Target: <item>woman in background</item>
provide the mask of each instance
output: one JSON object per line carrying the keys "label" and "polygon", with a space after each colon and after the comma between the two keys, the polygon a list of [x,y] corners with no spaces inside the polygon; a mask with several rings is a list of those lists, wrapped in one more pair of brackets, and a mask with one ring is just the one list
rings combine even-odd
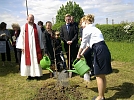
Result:
{"label": "woman in background", "polygon": [[[0,41],[6,41],[6,53],[1,53],[2,61],[3,62],[2,66],[5,66],[5,61],[7,56],[7,62],[8,60],[11,66],[12,64],[11,65],[11,60],[10,47],[10,41],[9,41],[11,37],[10,33],[8,29],[6,29],[7,24],[4,22],[1,23],[0,37]],[[6,56],[6,57],[5,58],[5,56]]]}
{"label": "woman in background", "polygon": [[[55,65],[54,60],[54,55],[53,46],[54,32],[52,29],[52,23],[49,21],[47,21],[46,24],[46,30],[42,33],[42,37],[44,48],[44,55],[50,56],[49,57],[51,61],[51,67],[50,67],[54,72],[55,68],[54,63]],[[54,76],[53,75],[50,71],[50,78]]]}
{"label": "woman in background", "polygon": [[13,45],[15,57],[16,61],[16,63],[18,63],[20,67],[21,57],[21,49],[16,48],[16,43],[20,33],[20,28],[19,24],[15,23],[12,24],[13,32],[11,35],[12,47]]}

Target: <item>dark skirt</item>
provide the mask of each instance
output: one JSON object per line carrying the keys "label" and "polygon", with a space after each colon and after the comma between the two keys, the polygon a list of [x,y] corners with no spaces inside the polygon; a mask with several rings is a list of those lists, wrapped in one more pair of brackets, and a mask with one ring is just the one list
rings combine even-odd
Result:
{"label": "dark skirt", "polygon": [[[6,43],[6,53],[1,53],[1,55],[2,61],[6,61],[6,57],[7,57],[7,61],[11,61],[11,59],[10,48],[7,40]],[[2,40],[2,38],[0,41],[4,41],[6,40]]]}
{"label": "dark skirt", "polygon": [[112,73],[111,60],[111,55],[107,46],[104,41],[102,41],[97,43],[96,43],[92,46],[93,50],[94,58],[94,62],[93,60],[94,64],[93,63],[94,66],[94,74],[97,75],[104,74],[108,74]]}

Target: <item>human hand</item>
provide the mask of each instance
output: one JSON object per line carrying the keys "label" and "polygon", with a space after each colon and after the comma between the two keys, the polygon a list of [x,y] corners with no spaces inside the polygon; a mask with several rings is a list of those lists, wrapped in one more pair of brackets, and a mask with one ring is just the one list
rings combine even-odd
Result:
{"label": "human hand", "polygon": [[78,39],[81,41],[82,41],[82,38]]}
{"label": "human hand", "polygon": [[71,45],[72,43],[72,41],[67,41],[67,44]]}
{"label": "human hand", "polygon": [[21,53],[24,53],[24,49],[20,50],[23,52]]}
{"label": "human hand", "polygon": [[44,54],[44,56],[48,56],[48,54]]}
{"label": "human hand", "polygon": [[2,36],[6,36],[6,34],[4,33],[2,34],[0,35]]}
{"label": "human hand", "polygon": [[77,57],[77,59],[80,59],[82,56],[78,54]]}
{"label": "human hand", "polygon": [[16,40],[16,37],[14,36],[12,36],[13,42],[17,41]]}

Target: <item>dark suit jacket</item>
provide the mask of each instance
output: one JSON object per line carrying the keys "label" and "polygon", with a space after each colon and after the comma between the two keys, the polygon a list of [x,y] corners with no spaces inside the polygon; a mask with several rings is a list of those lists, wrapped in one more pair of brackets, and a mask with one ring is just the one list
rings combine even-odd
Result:
{"label": "dark suit jacket", "polygon": [[83,28],[81,28],[79,29],[80,37],[81,38],[82,38]]}
{"label": "dark suit jacket", "polygon": [[78,34],[79,30],[78,23],[76,22],[71,23],[74,25],[77,32]]}
{"label": "dark suit jacket", "polygon": [[53,65],[54,62],[54,58],[53,45],[53,37],[49,34],[47,30],[45,30],[42,34],[42,39],[44,47],[44,54],[47,54],[50,58]]}
{"label": "dark suit jacket", "polygon": [[64,43],[64,47],[67,52],[68,50],[68,46],[67,41],[72,41],[71,48],[76,48],[78,37],[78,35],[74,25],[70,24],[69,27],[69,31],[68,33],[66,24],[62,26],[60,32],[60,36],[62,40]]}

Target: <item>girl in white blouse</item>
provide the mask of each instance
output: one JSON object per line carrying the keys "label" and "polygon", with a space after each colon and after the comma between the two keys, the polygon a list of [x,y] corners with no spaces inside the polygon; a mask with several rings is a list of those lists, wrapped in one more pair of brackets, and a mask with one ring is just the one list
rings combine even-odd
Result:
{"label": "girl in white blouse", "polygon": [[80,59],[82,51],[83,51],[86,47],[88,43],[91,49],[92,47],[94,59],[93,60],[94,69],[94,73],[96,77],[98,88],[98,92],[99,92],[97,97],[94,97],[93,100],[105,100],[104,93],[105,93],[106,85],[106,79],[105,75],[112,73],[111,62],[111,55],[107,46],[105,43],[103,36],[103,35],[100,30],[93,25],[94,21],[94,15],[90,14],[89,14],[85,16],[84,15],[84,20],[82,22],[81,26],[86,28],[83,29],[83,32],[82,41],[80,47],[80,48],[77,55],[77,59]]}

